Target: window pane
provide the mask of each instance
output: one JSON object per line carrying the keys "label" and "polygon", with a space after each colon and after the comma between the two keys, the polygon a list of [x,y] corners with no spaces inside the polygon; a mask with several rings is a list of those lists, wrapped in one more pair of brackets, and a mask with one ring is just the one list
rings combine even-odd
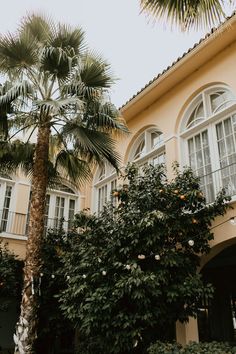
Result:
{"label": "window pane", "polygon": [[158,132],[152,132],[151,135],[151,149],[154,149],[161,145],[163,141],[163,134]]}
{"label": "window pane", "polygon": [[0,226],[1,231],[7,231],[8,222],[9,214],[10,200],[11,202],[12,187],[10,186],[6,186],[4,202],[3,207],[1,221],[1,228]]}
{"label": "window pane", "polygon": [[231,92],[227,90],[225,91],[222,90],[214,93],[210,95],[211,109],[212,113],[214,113],[223,109],[224,109],[230,105],[234,99],[234,98]]}
{"label": "window pane", "polygon": [[221,179],[222,185],[231,196],[236,193],[235,177],[236,177],[234,170],[235,169],[231,169],[230,165],[235,164],[236,160],[235,143],[235,136],[233,127],[234,121],[232,117],[228,117],[222,122],[216,124],[217,140],[218,149],[221,171]]}
{"label": "window pane", "polygon": [[192,127],[197,124],[201,121],[204,120],[204,108],[202,100],[201,102],[197,104],[197,105],[191,114],[187,122],[186,128],[188,128]]}
{"label": "window pane", "polygon": [[73,226],[74,217],[75,213],[75,200],[71,199],[69,201],[68,221],[68,230],[70,230]]}
{"label": "window pane", "polygon": [[206,130],[201,133],[196,135],[192,138],[188,140],[189,158],[189,163],[191,167],[196,174],[201,177],[201,188],[205,195],[208,202],[214,201],[214,190],[213,186],[211,162],[209,144],[208,137],[208,133]]}
{"label": "window pane", "polygon": [[105,185],[99,188],[98,189],[98,212],[101,212],[104,206],[107,201],[107,185]]}
{"label": "window pane", "polygon": [[134,160],[139,158],[145,155],[145,142],[143,139],[138,146],[135,152],[134,156]]}

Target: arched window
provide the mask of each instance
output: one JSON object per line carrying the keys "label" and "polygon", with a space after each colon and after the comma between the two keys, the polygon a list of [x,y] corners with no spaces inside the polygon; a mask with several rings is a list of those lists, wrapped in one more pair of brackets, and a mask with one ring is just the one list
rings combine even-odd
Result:
{"label": "arched window", "polygon": [[106,163],[101,167],[99,167],[95,175],[94,182],[94,187],[95,191],[94,196],[94,211],[99,212],[97,213],[101,212],[105,204],[109,201],[110,201],[114,204],[118,203],[117,202],[117,198],[112,197],[112,191],[116,189],[117,187],[117,175],[115,170],[113,167]]}
{"label": "arched window", "polygon": [[224,187],[230,195],[236,195],[236,97],[227,87],[213,87],[202,91],[192,102],[187,109],[182,121],[181,130],[181,135],[183,143],[182,155],[183,163],[191,166],[192,168],[201,179],[202,188],[208,201],[212,202],[220,188]]}
{"label": "arched window", "polygon": [[148,128],[142,133],[138,136],[131,148],[128,160],[131,162],[135,162],[141,166],[148,163],[155,165],[160,164],[165,162],[165,151],[163,137],[163,133],[155,128]]}

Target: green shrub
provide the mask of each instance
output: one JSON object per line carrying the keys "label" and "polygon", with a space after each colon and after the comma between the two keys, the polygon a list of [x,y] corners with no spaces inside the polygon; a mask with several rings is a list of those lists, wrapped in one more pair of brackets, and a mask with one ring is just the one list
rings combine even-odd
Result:
{"label": "green shrub", "polygon": [[231,354],[236,353],[236,347],[231,346],[227,343],[214,342],[204,343],[197,343],[193,342],[184,348],[184,354]]}
{"label": "green shrub", "polygon": [[232,347],[227,343],[214,342],[206,343],[197,343],[193,342],[186,346],[187,347],[182,347],[182,346],[176,343],[165,343],[158,341],[156,343],[151,346],[148,350],[148,354],[179,354],[177,353],[186,354],[236,354],[236,347]]}
{"label": "green shrub", "polygon": [[181,345],[177,343],[164,343],[160,341],[157,341],[155,344],[151,345],[152,346],[148,349],[148,353],[151,354],[172,354],[181,353],[182,351],[183,350]]}

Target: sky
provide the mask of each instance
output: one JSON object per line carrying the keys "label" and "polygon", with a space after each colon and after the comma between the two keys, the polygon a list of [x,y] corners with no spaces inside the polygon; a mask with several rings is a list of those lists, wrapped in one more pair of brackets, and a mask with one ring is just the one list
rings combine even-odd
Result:
{"label": "sky", "polygon": [[151,21],[144,14],[140,14],[139,0],[19,0],[13,0],[9,1],[4,1],[1,6],[1,10],[0,33],[13,32],[16,30],[23,16],[32,13],[38,13],[45,14],[57,21],[80,27],[85,31],[86,42],[89,48],[99,54],[111,64],[112,71],[114,76],[117,80],[110,93],[111,100],[117,107],[121,106],[164,69],[191,47],[205,34],[206,30],[185,33],[175,28],[171,29],[169,25]]}

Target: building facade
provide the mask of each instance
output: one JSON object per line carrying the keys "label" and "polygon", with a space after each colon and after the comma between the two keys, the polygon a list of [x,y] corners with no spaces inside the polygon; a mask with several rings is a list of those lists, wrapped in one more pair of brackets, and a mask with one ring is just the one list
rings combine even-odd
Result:
{"label": "building facade", "polygon": [[[183,344],[191,340],[219,340],[236,341],[236,226],[236,212],[235,208],[236,194],[236,15],[234,15],[209,34],[162,73],[150,82],[121,107],[120,112],[126,121],[131,134],[118,144],[123,166],[132,160],[141,166],[146,163],[156,164],[165,163],[168,177],[173,177],[172,163],[178,161],[181,167],[190,166],[200,178],[203,193],[210,204],[223,186],[232,198],[231,203],[232,207],[225,216],[217,218],[214,223],[214,238],[211,242],[211,252],[202,258],[200,271],[206,279],[213,283],[216,290],[213,302],[209,304],[203,301],[198,319],[190,319],[188,325],[176,324],[177,340]],[[119,186],[119,181],[114,170],[106,164],[95,172],[93,182],[82,190],[76,191],[66,183],[55,190],[49,190],[47,197],[47,211],[45,217],[45,228],[58,225],[59,219],[63,216],[67,229],[75,212],[84,208],[89,208],[94,212],[99,212],[107,201],[112,198],[111,191]],[[28,211],[30,196],[30,183],[17,177],[7,178],[0,178],[0,213],[1,235],[4,240],[8,241],[10,248],[23,258],[26,238]]]}

